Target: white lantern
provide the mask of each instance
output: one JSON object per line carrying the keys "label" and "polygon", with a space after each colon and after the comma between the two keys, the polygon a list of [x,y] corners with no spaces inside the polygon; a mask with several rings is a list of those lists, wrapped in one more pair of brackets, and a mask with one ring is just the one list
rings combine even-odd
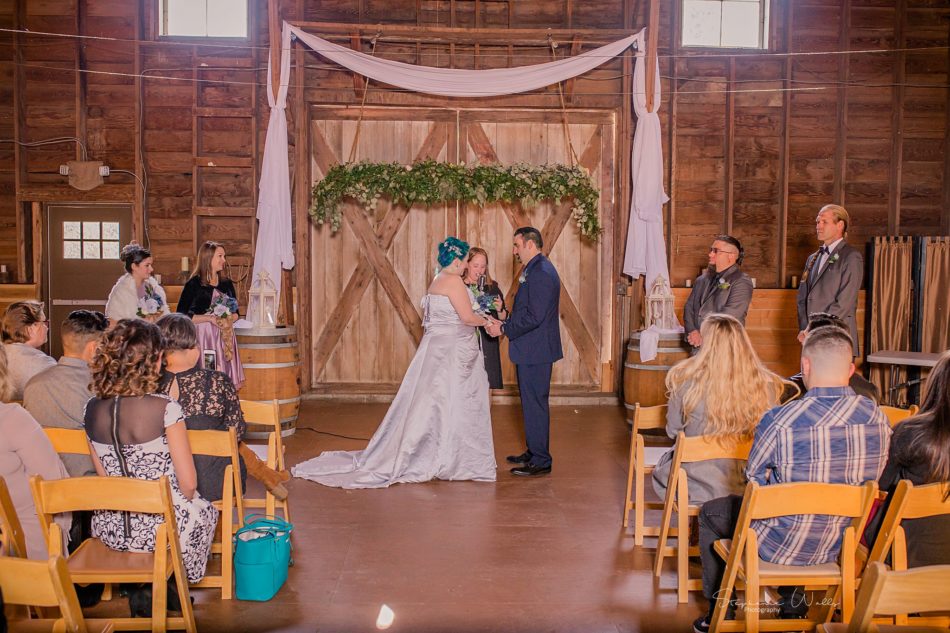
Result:
{"label": "white lantern", "polygon": [[666,279],[661,275],[656,277],[647,300],[647,312],[646,317],[647,327],[655,325],[659,328],[665,330],[677,328],[677,322],[674,309],[674,297]]}
{"label": "white lantern", "polygon": [[277,289],[266,270],[262,270],[254,281],[248,293],[248,318],[258,328],[272,328],[276,326],[277,308]]}

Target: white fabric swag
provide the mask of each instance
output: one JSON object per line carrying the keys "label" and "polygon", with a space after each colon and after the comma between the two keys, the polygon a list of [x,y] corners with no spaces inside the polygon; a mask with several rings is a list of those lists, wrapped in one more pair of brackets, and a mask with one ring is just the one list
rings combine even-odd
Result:
{"label": "white fabric swag", "polygon": [[[551,85],[585,73],[615,57],[634,44],[643,49],[645,29],[636,34],[576,56],[540,64],[513,68],[478,70],[449,69],[420,66],[374,57],[328,41],[284,22],[280,64],[280,90],[275,96],[268,80],[268,95],[271,111],[265,145],[257,214],[260,223],[255,255],[254,280],[262,269],[267,271],[280,290],[280,268],[292,268],[294,264],[292,242],[287,130],[285,109],[290,70],[291,35],[334,63],[382,83],[417,92],[450,97],[483,97],[522,93]],[[633,151],[634,195],[647,190],[654,179],[662,197],[662,159],[659,120],[655,113],[645,113],[645,105],[637,108],[638,122]],[[645,198],[640,203],[648,222],[660,222],[650,231],[647,246],[651,252],[659,255],[665,271],[665,246],[663,241],[662,216],[658,207],[651,213],[645,210],[652,207]],[[638,57],[637,64],[640,80],[635,86],[634,105],[643,100],[642,60]],[[642,136],[643,118],[651,118],[651,132]],[[644,218],[631,212],[631,235],[641,235],[632,229],[633,217]],[[645,179],[638,175],[641,169],[652,170]],[[273,71],[273,60],[268,61],[268,78]]]}

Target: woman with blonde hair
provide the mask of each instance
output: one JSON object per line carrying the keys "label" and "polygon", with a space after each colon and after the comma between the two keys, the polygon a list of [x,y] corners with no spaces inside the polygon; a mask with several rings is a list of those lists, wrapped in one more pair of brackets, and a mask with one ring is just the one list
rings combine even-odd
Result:
{"label": "woman with blonde hair", "polygon": [[48,341],[49,323],[45,315],[43,302],[37,301],[21,301],[9,305],[3,316],[2,323],[2,339],[7,357],[8,365],[9,398],[17,401],[22,400],[24,387],[33,376],[48,368],[56,365],[56,361],[39,349]]}
{"label": "woman with blonde hair", "polygon": [[[696,355],[675,365],[667,374],[666,385],[669,396],[666,431],[674,439],[681,430],[687,436],[713,436],[726,444],[751,438],[760,419],[766,411],[779,404],[784,388],[784,380],[766,368],[756,354],[742,324],[736,318],[723,314],[711,314],[702,322],[700,332],[704,342]],[[715,459],[683,465],[689,479],[690,501],[698,504],[730,494],[741,494],[746,483],[741,460]],[[660,458],[653,472],[654,489],[661,498],[665,496],[673,454],[672,448]]]}

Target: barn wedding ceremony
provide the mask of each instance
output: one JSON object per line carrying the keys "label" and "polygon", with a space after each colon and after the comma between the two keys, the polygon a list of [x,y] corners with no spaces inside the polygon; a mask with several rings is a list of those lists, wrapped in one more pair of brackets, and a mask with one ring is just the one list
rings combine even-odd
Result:
{"label": "barn wedding ceremony", "polygon": [[3,0],[0,11],[0,631],[534,633],[950,631],[950,177],[950,0]]}

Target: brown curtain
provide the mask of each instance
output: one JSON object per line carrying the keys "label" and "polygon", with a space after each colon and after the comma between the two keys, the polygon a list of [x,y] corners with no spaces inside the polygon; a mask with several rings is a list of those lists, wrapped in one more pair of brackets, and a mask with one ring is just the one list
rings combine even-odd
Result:
{"label": "brown curtain", "polygon": [[[912,273],[913,243],[910,237],[875,237],[874,242],[874,259],[872,263],[873,286],[872,292],[870,346],[868,353],[884,350],[910,350],[910,324],[912,309]],[[882,396],[886,399],[890,385],[889,365],[871,364],[870,380],[881,389]],[[897,383],[906,381],[906,371],[901,369],[896,374]]]}
{"label": "brown curtain", "polygon": [[[926,239],[924,259],[923,302],[921,351],[938,353],[950,349],[950,297],[950,237],[931,237]],[[929,374],[929,370],[922,370],[921,376],[923,380]]]}

